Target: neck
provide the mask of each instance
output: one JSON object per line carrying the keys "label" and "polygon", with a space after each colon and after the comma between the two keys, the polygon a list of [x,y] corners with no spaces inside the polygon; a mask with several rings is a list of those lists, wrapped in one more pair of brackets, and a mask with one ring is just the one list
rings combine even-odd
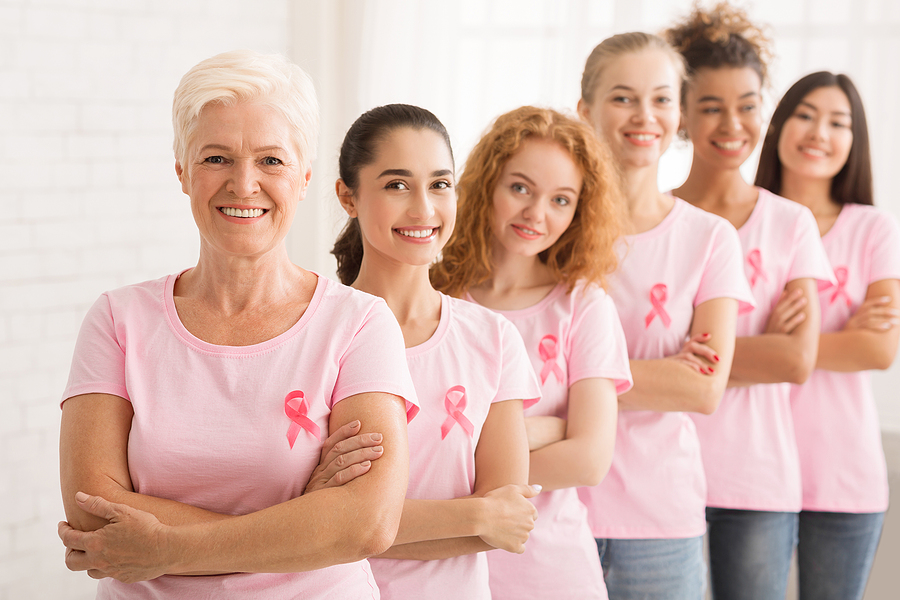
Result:
{"label": "neck", "polygon": [[424,319],[440,319],[440,295],[431,285],[428,273],[429,265],[389,264],[369,258],[371,252],[364,255],[359,274],[353,283],[353,287],[384,299],[401,326],[414,321]]}
{"label": "neck", "polygon": [[657,180],[658,172],[658,163],[651,166],[631,168],[625,168],[623,175],[624,189],[631,228],[627,233],[635,234],[644,232],[658,225],[671,210],[674,200],[659,192]]}
{"label": "neck", "polygon": [[782,180],[781,195],[805,206],[811,210],[815,216],[827,215],[840,211],[840,205],[833,201],[831,194],[831,188],[832,180],[819,178],[813,179],[800,176],[782,168]]}
{"label": "neck", "polygon": [[490,278],[479,287],[502,295],[515,294],[520,291],[551,284],[555,281],[549,268],[541,262],[538,256],[524,256],[508,252],[503,246],[495,242],[492,252],[491,259],[493,271]]}
{"label": "neck", "polygon": [[259,257],[248,257],[220,256],[202,244],[197,266],[184,274],[180,279],[179,295],[196,297],[225,314],[233,314],[251,307],[277,303],[288,298],[296,292],[297,287],[307,275],[314,276],[290,262],[284,245]]}
{"label": "neck", "polygon": [[696,205],[705,206],[738,203],[753,195],[754,187],[745,181],[739,169],[731,169],[723,170],[700,160],[695,153],[687,181],[678,190],[678,196]]}

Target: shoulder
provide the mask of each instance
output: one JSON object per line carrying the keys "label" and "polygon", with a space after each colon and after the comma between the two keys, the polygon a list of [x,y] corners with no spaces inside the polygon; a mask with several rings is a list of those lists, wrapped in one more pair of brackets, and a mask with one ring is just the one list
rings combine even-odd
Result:
{"label": "shoulder", "polygon": [[853,204],[847,204],[842,207],[841,216],[852,222],[854,228],[862,227],[872,229],[897,229],[897,220],[891,213],[879,207],[867,205]]}
{"label": "shoulder", "polygon": [[678,216],[678,221],[681,225],[681,229],[695,236],[705,234],[711,235],[736,231],[729,221],[719,216],[697,207],[690,203],[679,198],[676,198],[676,207],[680,212]]}
{"label": "shoulder", "polygon": [[350,287],[318,274],[318,286],[323,287],[319,296],[319,309],[322,313],[340,317],[344,321],[365,319],[366,315],[379,314],[390,311],[383,299],[379,297]]}
{"label": "shoulder", "polygon": [[514,326],[505,316],[476,303],[445,295],[441,293],[442,297],[446,299],[446,305],[451,313],[449,316],[453,327],[482,336],[491,331],[497,332]]}
{"label": "shoulder", "polygon": [[156,279],[128,285],[104,292],[98,300],[97,305],[105,299],[110,311],[115,313],[124,311],[130,313],[164,308],[164,301],[167,290],[171,290],[180,274],[173,274]]}
{"label": "shoulder", "polygon": [[806,206],[775,194],[763,188],[757,188],[759,191],[759,202],[763,203],[762,207],[769,219],[778,222],[791,222],[795,223],[799,221],[806,223],[812,222],[815,225],[815,219],[810,211]]}

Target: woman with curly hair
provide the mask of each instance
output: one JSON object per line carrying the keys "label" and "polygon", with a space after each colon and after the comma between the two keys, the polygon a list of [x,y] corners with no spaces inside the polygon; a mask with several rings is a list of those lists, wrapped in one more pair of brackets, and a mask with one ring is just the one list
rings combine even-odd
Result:
{"label": "woman with curly hair", "polygon": [[724,221],[657,189],[658,163],[677,131],[680,117],[679,100],[684,70],[680,55],[658,36],[632,32],[614,36],[597,45],[586,62],[578,111],[610,148],[624,178],[628,213],[627,232],[620,249],[622,259],[610,285],[625,331],[635,387],[619,398],[619,418],[615,454],[609,477],[599,486],[579,490],[588,510],[611,599],[642,598],[700,600],[706,579],[702,545],[705,523],[706,488],[699,441],[688,412],[707,413],[715,411],[727,383],[734,345],[738,303],[753,301],[742,273],[740,245],[733,228]]}
{"label": "woman with curly hair", "polygon": [[683,94],[683,124],[693,146],[693,162],[686,182],[673,192],[698,207],[727,219],[738,229],[744,256],[744,270],[759,308],[739,314],[733,366],[728,387],[718,411],[712,416],[694,415],[708,482],[707,511],[712,589],[715,598],[783,599],[797,533],[797,515],[801,508],[800,469],[790,407],[790,383],[804,383],[815,366],[820,324],[817,281],[832,282],[833,275],[809,209],[745,182],[739,170],[758,143],[761,126],[760,103],[769,60],[768,39],[742,12],[722,2],[709,12],[698,9],[665,33],[687,62],[689,82]]}
{"label": "woman with curly hair", "polygon": [[822,285],[819,290],[822,324],[815,370],[805,384],[791,388],[791,405],[802,474],[802,509],[799,516],[798,558],[801,600],[862,599],[878,544],[888,500],[888,481],[877,414],[868,369],[888,369],[897,353],[900,329],[900,228],[890,215],[872,206],[872,177],[866,120],[861,98],[849,77],[822,71],[802,77],[786,93],[775,110],[762,150],[755,184],[810,208],[816,219],[822,241],[835,272],[838,285]]}
{"label": "woman with curly hair", "polygon": [[435,287],[486,306],[509,318],[521,333],[542,387],[542,400],[525,412],[530,452],[530,483],[542,485],[544,492],[532,499],[540,515],[523,554],[488,553],[492,598],[607,598],[606,590],[585,510],[575,487],[596,485],[608,471],[614,445],[617,395],[631,387],[625,341],[613,302],[602,287],[606,275],[616,267],[614,244],[619,231],[618,188],[606,154],[587,126],[552,110],[524,106],[499,117],[471,152],[460,180],[457,233],[444,250],[442,260],[431,269]]}

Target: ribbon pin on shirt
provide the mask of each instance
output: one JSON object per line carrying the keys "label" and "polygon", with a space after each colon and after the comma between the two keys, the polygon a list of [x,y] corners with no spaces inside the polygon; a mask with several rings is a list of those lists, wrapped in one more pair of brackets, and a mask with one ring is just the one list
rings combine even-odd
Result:
{"label": "ribbon pin on shirt", "polygon": [[852,306],[852,301],[846,291],[846,285],[848,281],[848,269],[844,266],[834,268],[834,273],[837,284],[836,286],[830,282],[824,281],[819,281],[819,290],[821,291],[829,289],[833,287],[836,288],[829,300],[829,304],[834,304],[840,296],[844,297],[845,302],[848,307]]}
{"label": "ribbon pin on shirt", "polygon": [[303,392],[298,390],[287,393],[284,403],[284,410],[286,415],[292,422],[287,432],[287,437],[291,450],[301,429],[305,429],[314,437],[319,441],[320,430],[317,424],[307,417],[308,409],[308,403]]}
{"label": "ribbon pin on shirt", "polygon": [[467,400],[465,388],[460,385],[451,387],[446,393],[444,400],[444,406],[448,415],[441,427],[441,439],[444,440],[454,425],[458,423],[465,432],[471,437],[474,435],[474,426],[463,413],[467,404]]}
{"label": "ribbon pin on shirt", "polygon": [[667,286],[662,283],[658,283],[651,288],[649,296],[653,309],[645,316],[645,328],[648,328],[655,317],[658,315],[665,328],[669,328],[671,323],[671,319],[663,306],[667,300]]}
{"label": "ribbon pin on shirt", "polygon": [[565,384],[565,376],[555,360],[559,354],[559,347],[558,340],[555,336],[548,334],[543,337],[539,343],[539,355],[543,363],[540,375],[542,386],[552,372],[555,375],[559,383]]}
{"label": "ribbon pin on shirt", "polygon": [[748,254],[746,260],[752,270],[749,280],[751,288],[755,287],[758,280],[760,280],[768,282],[768,278],[763,269],[761,253],[759,249],[753,249]]}

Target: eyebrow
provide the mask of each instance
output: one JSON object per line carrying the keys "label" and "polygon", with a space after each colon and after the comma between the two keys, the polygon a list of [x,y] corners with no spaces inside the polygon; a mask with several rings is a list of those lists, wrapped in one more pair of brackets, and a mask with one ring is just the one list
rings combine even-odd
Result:
{"label": "eyebrow", "polygon": [[[819,108],[809,103],[801,100],[800,105],[807,107],[812,110],[819,112]],[[851,117],[851,113],[844,111],[830,111],[832,112],[829,114],[842,116]]]}
{"label": "eyebrow", "polygon": [[[200,149],[200,152],[203,153],[209,150],[220,150],[228,152],[232,151],[232,148],[228,146],[219,144],[207,144]],[[279,145],[270,145],[251,150],[254,153],[258,153],[276,150],[284,151],[283,147]]]}
{"label": "eyebrow", "polygon": [[[536,185],[533,180],[526,175],[520,172],[514,172],[510,174],[513,176],[517,176],[527,181],[530,185],[534,186]],[[557,191],[569,191],[577,195],[579,192],[572,188],[567,186],[559,187]]]}
{"label": "eyebrow", "polygon": [[[386,176],[395,176],[412,177],[414,176],[412,172],[406,169],[387,169],[377,176],[376,180]],[[433,171],[430,175],[430,177],[440,177],[450,175],[452,175],[452,171],[448,169],[443,169],[441,170]]]}
{"label": "eyebrow", "polygon": [[[609,91],[613,91],[619,89],[629,91],[634,91],[634,89],[628,86],[620,84],[612,87]],[[653,88],[654,91],[673,87],[668,84],[664,84]]]}
{"label": "eyebrow", "polygon": [[[715,96],[706,96],[699,98],[698,102],[714,101],[721,102],[725,102],[722,98]],[[759,93],[755,91],[751,91],[746,93],[745,93],[738,98],[740,100],[745,99],[751,97],[759,96]]]}

